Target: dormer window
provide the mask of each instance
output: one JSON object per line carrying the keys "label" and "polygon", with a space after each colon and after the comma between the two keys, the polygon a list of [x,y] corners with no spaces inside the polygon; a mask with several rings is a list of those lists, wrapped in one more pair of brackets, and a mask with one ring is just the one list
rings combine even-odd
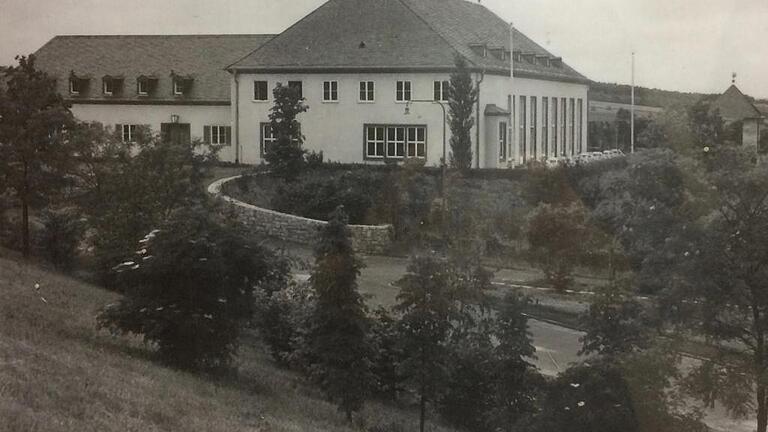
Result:
{"label": "dormer window", "polygon": [[149,96],[153,91],[156,85],[157,77],[149,75],[142,75],[136,78],[137,86],[136,90],[138,96]]}
{"label": "dormer window", "polygon": [[69,77],[69,93],[74,96],[81,95],[88,91],[88,87],[90,76],[84,75],[76,75],[72,70]]}
{"label": "dormer window", "polygon": [[104,95],[111,96],[115,93],[115,81],[114,81],[110,79],[105,79],[103,82],[103,91]]}
{"label": "dormer window", "polygon": [[123,81],[124,78],[121,76],[107,75],[102,78],[102,91],[105,96],[111,96],[120,95]]}
{"label": "dormer window", "polygon": [[497,59],[504,60],[504,52],[503,48],[491,48],[490,51],[491,55]]}
{"label": "dormer window", "polygon": [[555,58],[551,58],[550,61],[550,65],[554,67],[560,68],[563,66],[562,59],[561,57],[557,57]]}
{"label": "dormer window", "polygon": [[181,75],[176,73],[172,71],[171,75],[172,79],[172,90],[174,96],[182,96],[188,93],[193,79],[190,75]]}
{"label": "dormer window", "polygon": [[81,92],[83,87],[80,79],[74,77],[69,79],[69,90],[70,94],[75,95],[79,95]]}
{"label": "dormer window", "polygon": [[538,65],[547,67],[550,66],[550,57],[545,55],[537,55],[536,57],[536,61]]}
{"label": "dormer window", "polygon": [[519,51],[514,51],[513,54],[514,58],[512,59],[516,62],[520,62],[522,59],[522,53]]}
{"label": "dormer window", "polygon": [[523,60],[531,64],[535,64],[535,59],[536,55],[533,53],[522,53],[521,55]]}
{"label": "dormer window", "polygon": [[487,57],[487,48],[485,44],[470,44],[470,49],[477,55],[483,57]]}

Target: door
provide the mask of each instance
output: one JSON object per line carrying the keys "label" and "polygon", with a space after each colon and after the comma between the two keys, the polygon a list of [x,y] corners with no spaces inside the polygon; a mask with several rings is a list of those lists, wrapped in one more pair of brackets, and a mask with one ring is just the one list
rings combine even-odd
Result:
{"label": "door", "polygon": [[173,144],[188,145],[191,143],[191,132],[190,124],[186,123],[161,123],[161,136],[163,141],[173,143]]}

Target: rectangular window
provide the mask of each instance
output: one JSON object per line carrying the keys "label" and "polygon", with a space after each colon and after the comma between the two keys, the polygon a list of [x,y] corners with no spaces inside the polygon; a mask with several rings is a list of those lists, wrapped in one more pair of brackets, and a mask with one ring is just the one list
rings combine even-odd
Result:
{"label": "rectangular window", "polygon": [[585,150],[583,146],[583,100],[578,98],[578,124],[577,122],[578,128],[578,145],[579,153],[583,153]]}
{"label": "rectangular window", "polygon": [[530,145],[532,153],[532,160],[538,160],[538,147],[537,142],[538,120],[538,116],[537,97],[530,97]]}
{"label": "rectangular window", "polygon": [[369,159],[402,159],[406,157],[413,158],[426,158],[426,127],[422,126],[396,125],[367,125],[364,127],[365,145],[365,157]]}
{"label": "rectangular window", "polygon": [[569,102],[569,125],[570,147],[570,154],[572,155],[576,154],[575,149],[575,134],[574,136],[575,130],[575,99],[570,97]]}
{"label": "rectangular window", "polygon": [[563,157],[567,155],[567,143],[566,139],[567,139],[566,133],[567,113],[567,102],[566,98],[561,98],[561,125],[560,123],[561,145]]}
{"label": "rectangular window", "polygon": [[121,131],[122,141],[126,143],[131,143],[135,142],[137,129],[137,125],[133,124],[125,124],[121,125],[122,130]]}
{"label": "rectangular window", "polygon": [[525,96],[519,96],[519,119],[520,123],[519,128],[520,133],[519,137],[520,145],[520,150],[524,164],[527,160],[527,153],[526,130],[527,126],[526,107],[527,102]]}
{"label": "rectangular window", "polygon": [[396,86],[396,101],[400,102],[409,101],[411,100],[411,81],[397,81]]}
{"label": "rectangular window", "polygon": [[323,84],[323,102],[338,102],[338,81],[325,81]]}
{"label": "rectangular window", "polygon": [[148,80],[144,79],[141,79],[137,81],[137,94],[140,96],[147,96],[149,93],[149,84]]}
{"label": "rectangular window", "polygon": [[270,152],[272,147],[276,144],[276,138],[273,133],[271,127],[269,123],[261,123],[261,145],[260,145],[262,157]]}
{"label": "rectangular window", "polygon": [[434,101],[448,101],[448,93],[450,85],[450,81],[434,81]]}
{"label": "rectangular window", "polygon": [[268,81],[254,81],[254,94],[253,101],[266,101],[269,99],[268,88]]}
{"label": "rectangular window", "polygon": [[103,91],[104,95],[106,95],[110,96],[114,94],[115,88],[115,84],[114,80],[110,79],[105,79],[103,82]]}
{"label": "rectangular window", "polygon": [[184,93],[184,86],[185,88],[183,81],[179,79],[175,79],[173,83],[174,96],[175,95],[183,95]]}
{"label": "rectangular window", "polygon": [[303,86],[302,81],[288,81],[288,87],[297,91],[298,96],[300,99],[303,98]]}
{"label": "rectangular window", "polygon": [[366,127],[366,157],[371,158],[385,158],[385,128],[381,126],[371,127]]}
{"label": "rectangular window", "polygon": [[498,136],[499,158],[500,161],[505,161],[507,158],[507,122],[500,122],[498,129]]}
{"label": "rectangular window", "polygon": [[81,84],[80,80],[76,79],[70,79],[69,82],[70,88],[69,90],[71,95],[76,95],[80,94],[81,90]]}
{"label": "rectangular window", "polygon": [[553,117],[551,126],[552,132],[552,144],[555,157],[558,157],[562,155],[562,152],[560,151],[558,138],[559,116],[558,102],[557,98],[552,98],[552,113]]}
{"label": "rectangular window", "polygon": [[204,126],[204,142],[214,145],[231,145],[231,127],[227,126],[222,126],[212,125],[210,126]]}
{"label": "rectangular window", "polygon": [[373,102],[375,99],[375,86],[374,81],[361,81],[359,84],[360,91],[359,94],[359,102]]}
{"label": "rectangular window", "polygon": [[547,159],[550,157],[549,140],[548,132],[549,132],[549,97],[542,97],[542,125],[541,129],[542,151],[543,156]]}

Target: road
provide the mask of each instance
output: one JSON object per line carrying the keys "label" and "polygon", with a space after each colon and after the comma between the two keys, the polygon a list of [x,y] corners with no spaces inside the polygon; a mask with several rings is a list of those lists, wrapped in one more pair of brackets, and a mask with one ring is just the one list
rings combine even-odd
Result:
{"label": "road", "polygon": [[[530,319],[529,325],[536,349],[536,358],[533,362],[544,375],[554,376],[563,371],[571,364],[580,361],[578,353],[581,347],[580,339],[582,332],[538,320]],[[367,256],[362,258],[366,265],[358,279],[360,290],[366,298],[369,307],[390,306],[395,303],[398,290],[393,283],[406,273],[407,260],[402,258]],[[755,428],[754,419],[736,420],[729,418],[720,406],[706,412],[705,422],[716,432],[752,432]],[[539,279],[541,275],[532,270],[502,270],[496,273],[496,279],[522,281]],[[308,262],[311,256],[310,250],[302,248],[292,247],[290,253]],[[298,266],[296,272],[300,278],[308,278],[308,266]],[[694,361],[688,358],[687,363]]]}

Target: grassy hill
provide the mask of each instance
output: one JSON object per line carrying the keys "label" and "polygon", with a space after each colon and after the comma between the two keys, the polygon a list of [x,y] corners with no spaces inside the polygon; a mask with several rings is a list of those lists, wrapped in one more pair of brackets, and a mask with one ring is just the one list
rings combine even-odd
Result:
{"label": "grassy hill", "polygon": [[[138,340],[114,336],[96,329],[95,316],[100,308],[117,299],[116,295],[94,286],[24,263],[0,249],[0,431],[96,431],[100,432],[149,431],[358,431],[362,430],[395,431],[400,428],[371,428],[376,425],[402,424],[405,430],[417,429],[417,414],[376,403],[370,404],[362,414],[364,425],[350,426],[339,413],[297,375],[275,367],[255,339],[246,341],[232,376],[215,380],[166,368],[152,361],[150,351]],[[448,431],[435,426],[433,431]]]}
{"label": "grassy hill", "polygon": [[[636,103],[639,105],[667,108],[678,106],[691,106],[695,104],[704,97],[711,97],[712,95],[663,90],[659,89],[636,86],[635,89]],[[631,100],[631,85],[594,82],[590,84],[589,97],[592,100],[629,104]]]}

